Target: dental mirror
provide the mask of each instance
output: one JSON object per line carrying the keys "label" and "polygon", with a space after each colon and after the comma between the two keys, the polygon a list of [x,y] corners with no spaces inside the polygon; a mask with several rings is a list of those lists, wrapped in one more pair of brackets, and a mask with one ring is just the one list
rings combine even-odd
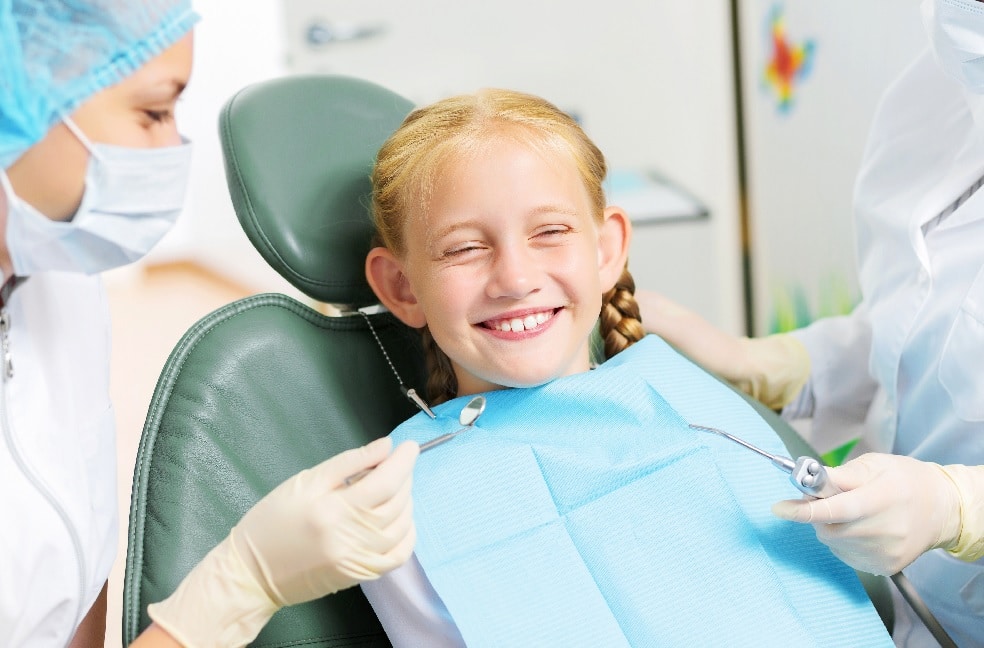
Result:
{"label": "dental mirror", "polygon": [[420,447],[421,453],[445,442],[449,440],[458,434],[473,427],[478,418],[484,411],[486,404],[486,399],[482,396],[475,396],[464,406],[459,415],[459,422],[463,427],[456,431],[442,435],[424,443]]}
{"label": "dental mirror", "polygon": [[486,404],[486,399],[482,396],[476,396],[469,401],[461,411],[459,418],[459,423],[463,426],[472,426],[478,418],[484,411]]}

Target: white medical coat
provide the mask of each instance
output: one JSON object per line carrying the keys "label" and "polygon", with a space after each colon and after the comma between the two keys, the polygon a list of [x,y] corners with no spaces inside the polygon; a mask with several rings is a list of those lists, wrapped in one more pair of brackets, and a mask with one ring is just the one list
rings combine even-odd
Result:
{"label": "white medical coat", "polygon": [[[984,101],[944,74],[928,50],[888,89],[875,116],[855,190],[855,209],[862,303],[850,316],[819,321],[797,334],[807,347],[814,366],[807,392],[784,413],[813,413],[812,443],[824,450],[843,442],[865,422],[873,432],[864,442],[867,449],[888,451],[938,463],[984,464],[984,190],[977,191],[927,232],[923,226],[943,212],[984,175],[984,111],[978,111],[978,124],[972,110]],[[938,550],[920,557],[906,572],[929,607],[961,646],[984,646],[984,562],[965,564]]]}
{"label": "white medical coat", "polygon": [[6,308],[10,323],[8,338],[13,376],[0,375],[0,555],[0,647],[65,647],[107,579],[115,556],[117,531],[115,424],[109,396],[110,327],[106,296],[100,278],[66,273],[43,273],[31,277],[14,291]]}

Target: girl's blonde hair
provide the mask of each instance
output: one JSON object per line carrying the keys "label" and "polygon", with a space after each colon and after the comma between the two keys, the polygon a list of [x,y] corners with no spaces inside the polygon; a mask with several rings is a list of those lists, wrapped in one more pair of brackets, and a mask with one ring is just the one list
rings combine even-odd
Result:
{"label": "girl's blonde hair", "polygon": [[[544,99],[519,92],[497,89],[486,89],[474,94],[454,96],[411,112],[400,127],[381,147],[372,174],[372,211],[377,233],[377,241],[399,258],[406,253],[404,233],[411,217],[424,215],[437,177],[447,165],[480,153],[483,146],[495,138],[510,137],[538,151],[566,153],[575,163],[588,194],[596,221],[601,224],[606,203],[602,183],[607,171],[604,156],[572,118]],[[602,296],[600,326],[606,360],[644,337],[638,306],[634,297],[635,285],[626,265],[616,285]],[[422,331],[429,376],[427,390],[429,402],[436,404],[457,396],[457,383],[450,360],[437,345],[426,326]]]}

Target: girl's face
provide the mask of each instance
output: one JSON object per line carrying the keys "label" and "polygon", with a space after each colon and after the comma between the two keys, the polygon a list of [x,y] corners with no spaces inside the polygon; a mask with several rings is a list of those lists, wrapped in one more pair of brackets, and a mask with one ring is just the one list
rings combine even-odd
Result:
{"label": "girl's face", "polygon": [[618,208],[606,208],[603,223],[599,224],[576,166],[566,153],[544,154],[507,137],[498,138],[473,157],[451,161],[439,178],[425,214],[412,214],[405,222],[406,256],[399,260],[382,247],[372,251],[366,264],[370,282],[387,307],[414,328],[427,325],[437,343],[452,361],[461,395],[509,387],[532,386],[589,369],[589,335],[599,315],[602,293],[614,285],[625,263],[630,230],[628,219]]}

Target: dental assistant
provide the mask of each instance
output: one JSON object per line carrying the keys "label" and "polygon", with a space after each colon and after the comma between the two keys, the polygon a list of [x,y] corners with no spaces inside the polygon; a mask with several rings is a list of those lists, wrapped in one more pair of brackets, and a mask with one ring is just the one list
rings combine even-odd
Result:
{"label": "dental assistant", "polygon": [[[812,442],[821,450],[838,446],[864,426],[875,431],[864,447],[875,450],[831,471],[831,479],[847,492],[822,501],[781,502],[773,510],[778,516],[813,524],[821,540],[854,568],[885,575],[903,570],[928,606],[959,646],[984,646],[984,191],[978,191],[984,182],[984,4],[975,0],[923,0],[922,10],[930,45],[885,92],[875,116],[856,185],[854,198],[862,303],[848,316],[823,319],[798,332],[741,340],[716,330],[692,313],[651,294],[639,295],[647,326],[692,355],[695,359],[791,418],[813,417]],[[905,604],[897,599],[895,641],[900,646],[936,645]]]}
{"label": "dental assistant", "polygon": [[[140,259],[168,232],[183,206],[192,146],[178,134],[173,109],[191,73],[193,12],[187,0],[0,0],[0,439],[0,647],[102,646],[105,639],[107,578],[115,558],[118,526],[114,411],[109,399],[110,324],[106,295],[98,273]],[[320,597],[392,569],[409,558],[415,537],[410,506],[410,477],[417,453],[416,444],[404,444],[392,453],[387,439],[336,456],[285,481],[251,509],[223,541],[194,568],[170,598],[150,608],[155,624],[137,640],[143,645],[239,646],[250,642],[279,607]],[[337,489],[345,475],[376,465],[372,474],[349,489]]]}
{"label": "dental assistant", "polygon": [[106,296],[98,272],[138,259],[167,232],[182,207],[191,150],[176,133],[172,110],[191,69],[191,27],[196,18],[186,3],[158,2],[135,11],[118,2],[93,3],[9,0],[0,2],[0,172],[0,222],[4,236],[0,240],[0,345],[3,355],[0,371],[0,551],[0,646],[65,646],[75,637],[80,644],[100,640],[105,631],[106,581],[116,555],[117,515],[115,420],[109,397],[110,327]]}

